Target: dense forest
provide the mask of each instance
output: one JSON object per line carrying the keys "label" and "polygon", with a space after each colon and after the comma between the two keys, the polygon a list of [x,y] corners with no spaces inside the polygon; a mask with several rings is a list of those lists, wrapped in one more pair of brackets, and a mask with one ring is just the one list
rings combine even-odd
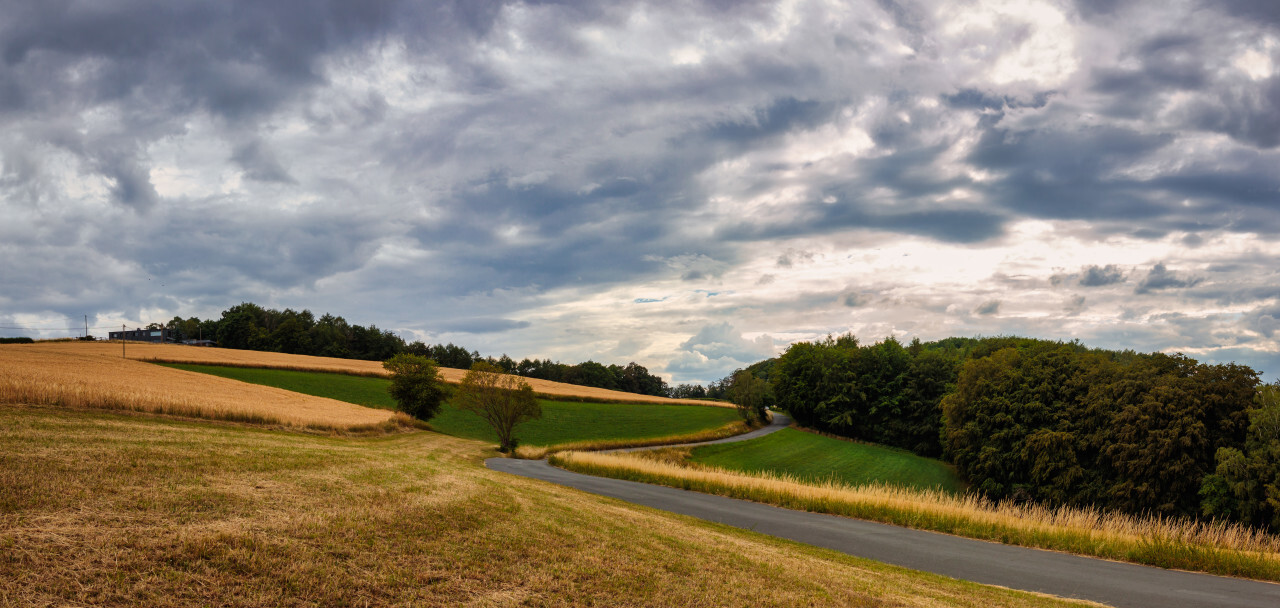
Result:
{"label": "dense forest", "polygon": [[922,455],[946,458],[980,492],[994,499],[1028,500],[1050,505],[1092,505],[1125,512],[1191,516],[1247,522],[1280,531],[1280,386],[1260,386],[1257,372],[1243,365],[1205,365],[1182,355],[1089,349],[1080,344],[1007,337],[975,339],[957,338],[904,345],[893,339],[863,346],[851,335],[795,344],[770,364],[753,366],[760,377],[769,380],[776,402],[802,425],[853,438],[904,448]]}
{"label": "dense forest", "polygon": [[309,310],[298,311],[269,309],[250,303],[242,303],[223,311],[219,319],[207,319],[175,317],[163,326],[179,341],[204,339],[215,341],[220,347],[319,356],[382,361],[400,353],[420,354],[433,359],[443,367],[467,369],[476,361],[487,361],[510,373],[527,377],[650,395],[665,396],[673,392],[662,378],[652,374],[643,366],[633,362],[625,366],[603,364],[591,361],[571,365],[549,360],[527,359],[516,361],[504,354],[499,357],[484,357],[479,352],[449,343],[429,345],[419,341],[407,342],[393,332],[349,323],[342,317],[325,314],[318,318]]}

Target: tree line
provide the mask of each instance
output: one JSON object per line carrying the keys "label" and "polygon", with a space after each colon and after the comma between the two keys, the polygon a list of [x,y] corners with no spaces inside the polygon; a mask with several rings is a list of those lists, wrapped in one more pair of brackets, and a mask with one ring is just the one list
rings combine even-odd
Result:
{"label": "tree line", "polygon": [[1204,364],[1182,355],[1091,349],[1079,344],[1009,337],[912,342],[905,346],[892,338],[862,346],[852,334],[794,344],[766,369],[773,400],[800,424],[834,434],[894,446],[950,461],[974,489],[993,499],[1031,500],[1048,505],[1090,505],[1130,513],[1155,513],[1247,522],[1280,531],[1280,386],[1260,386],[1257,372],[1240,364]]}
{"label": "tree line", "polygon": [[399,354],[419,355],[433,360],[442,367],[470,369],[475,362],[484,362],[499,368],[504,373],[565,383],[657,396],[668,396],[673,392],[662,378],[651,373],[643,366],[633,362],[625,366],[588,361],[572,365],[545,359],[523,359],[517,362],[505,354],[498,357],[484,357],[478,352],[451,343],[430,345],[419,341],[407,342],[393,332],[380,329],[374,325],[364,326],[350,323],[340,316],[325,314],[318,318],[309,310],[274,310],[250,303],[242,303],[224,310],[218,319],[183,318],[176,316],[163,326],[179,341],[203,339],[216,341],[219,347],[354,359],[385,361]]}

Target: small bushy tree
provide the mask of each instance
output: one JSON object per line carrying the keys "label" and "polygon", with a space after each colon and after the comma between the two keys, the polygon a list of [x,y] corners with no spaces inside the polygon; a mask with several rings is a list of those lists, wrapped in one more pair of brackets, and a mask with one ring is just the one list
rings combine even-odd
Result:
{"label": "small bushy tree", "polygon": [[448,393],[439,375],[436,363],[432,360],[419,355],[399,354],[383,362],[383,367],[391,373],[391,384],[389,391],[399,410],[417,419],[427,421],[438,413]]}
{"label": "small bushy tree", "polygon": [[730,385],[727,392],[729,400],[736,405],[739,413],[748,424],[760,424],[767,421],[767,408],[771,400],[771,388],[767,382],[757,377],[747,370],[739,370],[732,375]]}
{"label": "small bushy tree", "polygon": [[503,374],[501,369],[485,361],[478,361],[473,364],[456,391],[454,402],[460,409],[474,412],[491,425],[498,436],[500,452],[514,451],[517,441],[514,435],[514,428],[519,423],[541,417],[541,409],[529,384],[516,376]]}

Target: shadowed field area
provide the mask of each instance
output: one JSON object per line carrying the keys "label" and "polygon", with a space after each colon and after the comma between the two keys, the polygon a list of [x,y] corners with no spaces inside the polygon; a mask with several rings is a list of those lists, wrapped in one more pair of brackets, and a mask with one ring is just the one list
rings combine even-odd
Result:
{"label": "shadowed field area", "polygon": [[492,452],[479,443],[424,431],[363,440],[298,434],[217,423],[192,422],[40,406],[0,405],[0,605],[198,606],[213,605],[262,606],[414,605],[423,606],[971,606],[1064,606],[1077,604],[927,575],[631,505],[484,469],[479,462]]}
{"label": "shadowed field area", "polygon": [[[645,439],[710,431],[740,419],[734,409],[685,405],[600,403],[541,400],[543,418],[520,424],[517,434],[522,444],[544,446],[584,441]],[[166,366],[350,402],[374,408],[395,409],[396,405],[386,390],[390,382],[386,378],[357,376],[333,373],[183,364],[162,364]],[[447,405],[429,422],[433,429],[450,435],[496,442],[496,434],[478,415]]]}
{"label": "shadowed field area", "polygon": [[831,480],[852,486],[881,483],[921,489],[940,488],[952,493],[963,491],[966,486],[946,463],[918,456],[907,451],[837,439],[791,428],[749,441],[705,446],[691,450],[692,462],[749,473],[764,472],[789,474],[800,480],[820,481]]}

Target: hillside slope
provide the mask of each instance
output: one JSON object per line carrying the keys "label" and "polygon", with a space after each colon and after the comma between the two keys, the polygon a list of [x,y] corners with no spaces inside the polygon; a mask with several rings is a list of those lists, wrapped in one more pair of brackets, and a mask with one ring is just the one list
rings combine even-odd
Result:
{"label": "hillside slope", "polygon": [[[194,347],[182,345],[129,342],[125,349],[128,358],[137,360],[323,371],[382,376],[388,375],[380,362],[232,349]],[[684,399],[673,399],[562,383],[530,378],[523,378],[539,395],[605,402],[655,403],[732,407],[729,403]],[[3,348],[24,348],[42,352],[91,354],[119,357],[122,351],[120,342],[39,342],[27,345],[7,345]],[[459,383],[467,371],[441,367],[439,371],[446,382]]]}
{"label": "hillside slope", "polygon": [[345,429],[359,426],[385,424],[393,418],[393,413],[336,400],[155,365],[121,357],[118,349],[103,349],[106,345],[78,343],[38,343],[27,345],[2,345],[0,351],[0,403],[42,404],[127,410],[294,426]]}

